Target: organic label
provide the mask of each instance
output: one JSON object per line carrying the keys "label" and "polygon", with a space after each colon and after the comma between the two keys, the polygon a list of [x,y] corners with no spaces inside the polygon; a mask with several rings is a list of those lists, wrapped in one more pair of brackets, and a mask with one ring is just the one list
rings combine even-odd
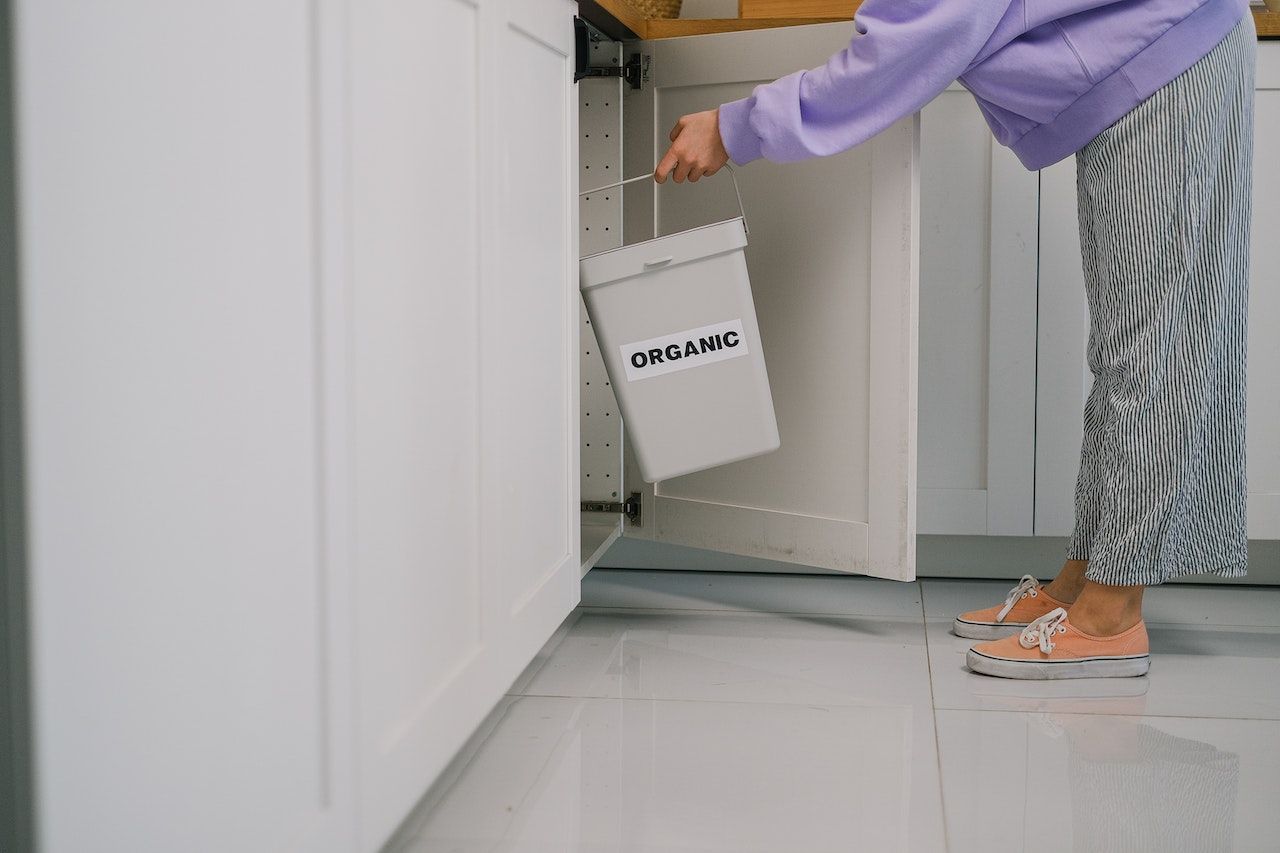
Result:
{"label": "organic label", "polygon": [[637,381],[747,355],[748,349],[741,319],[724,322],[620,346],[628,381]]}

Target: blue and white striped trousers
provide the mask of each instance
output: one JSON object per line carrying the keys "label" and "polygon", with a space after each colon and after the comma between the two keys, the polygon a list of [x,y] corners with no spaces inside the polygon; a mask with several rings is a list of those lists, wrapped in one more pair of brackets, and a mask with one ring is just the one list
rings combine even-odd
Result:
{"label": "blue and white striped trousers", "polygon": [[1213,51],[1094,139],[1076,155],[1080,234],[1090,319],[1088,361],[1094,380],[1086,405],[1074,529],[1067,558],[1089,561],[1086,578],[1102,584],[1151,585],[1193,572],[1237,576],[1246,572],[1245,383],[1256,34],[1249,14]]}

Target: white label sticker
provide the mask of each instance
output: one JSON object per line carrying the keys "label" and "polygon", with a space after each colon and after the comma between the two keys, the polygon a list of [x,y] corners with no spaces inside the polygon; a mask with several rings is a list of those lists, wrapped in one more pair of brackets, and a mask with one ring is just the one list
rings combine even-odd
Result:
{"label": "white label sticker", "polygon": [[628,381],[637,381],[747,355],[748,348],[741,320],[736,319],[620,346]]}

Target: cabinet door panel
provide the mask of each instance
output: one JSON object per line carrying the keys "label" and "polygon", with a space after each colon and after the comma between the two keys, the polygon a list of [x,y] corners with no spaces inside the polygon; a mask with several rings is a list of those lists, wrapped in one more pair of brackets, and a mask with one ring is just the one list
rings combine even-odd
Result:
{"label": "cabinet door panel", "polygon": [[1077,215],[1074,158],[1069,158],[1041,171],[1041,192],[1039,253],[1040,281],[1037,376],[1035,534],[1053,536],[1070,536],[1074,520],[1074,494],[1082,436],[1084,403],[1092,383],[1085,356],[1088,333],[1088,312],[1084,289]]}
{"label": "cabinet door panel", "polygon": [[578,600],[577,482],[576,95],[572,85],[572,3],[567,0],[449,0],[426,4],[381,0],[350,5],[351,360],[354,653],[361,848],[376,850]]}
{"label": "cabinet door panel", "polygon": [[1250,538],[1280,540],[1280,441],[1276,440],[1280,419],[1280,315],[1280,240],[1274,239],[1280,232],[1280,162],[1274,154],[1280,146],[1280,42],[1259,42],[1257,76],[1252,240],[1253,244],[1250,307],[1248,397],[1248,478],[1249,488],[1248,517]]}
{"label": "cabinet door panel", "polygon": [[[737,171],[750,228],[747,259],[782,441],[776,453],[655,484],[647,493],[645,528],[630,530],[662,541],[832,569],[899,578],[914,576],[914,533],[917,121],[910,117],[859,148],[836,156],[787,166],[760,161]],[[653,54],[652,88],[627,101],[628,127],[630,173],[651,165],[667,144],[667,133],[680,115],[748,94],[754,85],[801,67],[818,65],[850,39],[852,25],[838,24],[653,42],[647,48]],[[732,184],[726,173],[700,183],[658,187],[655,200],[627,201],[628,216],[648,216],[648,222],[628,222],[628,239],[676,231],[736,215]]]}
{"label": "cabinet door panel", "polygon": [[1031,535],[1034,468],[1036,249],[1038,174],[1027,172],[1008,150],[996,144],[970,93],[954,85],[921,112],[921,270],[919,528],[921,533],[952,534]]}
{"label": "cabinet door panel", "polygon": [[84,3],[26,0],[11,5],[16,79],[24,381],[38,833],[44,851],[237,851],[350,849],[327,690],[334,674],[325,641],[330,583],[322,534],[319,409],[313,124],[314,10],[308,3]]}

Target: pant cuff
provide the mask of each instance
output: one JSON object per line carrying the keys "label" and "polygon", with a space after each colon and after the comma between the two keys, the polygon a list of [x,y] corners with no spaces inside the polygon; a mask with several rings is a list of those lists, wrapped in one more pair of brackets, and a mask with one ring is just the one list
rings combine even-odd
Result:
{"label": "pant cuff", "polygon": [[1119,570],[1112,566],[1090,564],[1085,573],[1085,579],[1101,585],[1118,586],[1157,586],[1176,578],[1192,575],[1208,574],[1233,578],[1242,577],[1247,574],[1247,560],[1242,557],[1211,567],[1194,564],[1181,564],[1165,570],[1150,569],[1131,572]]}

